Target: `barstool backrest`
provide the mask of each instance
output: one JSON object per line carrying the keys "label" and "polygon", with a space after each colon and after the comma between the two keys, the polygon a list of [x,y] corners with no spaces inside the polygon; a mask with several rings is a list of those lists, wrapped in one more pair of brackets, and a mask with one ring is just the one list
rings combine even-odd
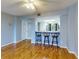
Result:
{"label": "barstool backrest", "polygon": [[47,32],[44,32],[43,34],[44,36],[48,36],[51,35]]}
{"label": "barstool backrest", "polygon": [[59,37],[59,33],[51,33],[51,36],[54,37]]}
{"label": "barstool backrest", "polygon": [[42,44],[42,37],[41,32],[35,32],[35,44],[40,44],[38,43]]}
{"label": "barstool backrest", "polygon": [[35,32],[36,37],[37,36],[41,36],[41,32]]}

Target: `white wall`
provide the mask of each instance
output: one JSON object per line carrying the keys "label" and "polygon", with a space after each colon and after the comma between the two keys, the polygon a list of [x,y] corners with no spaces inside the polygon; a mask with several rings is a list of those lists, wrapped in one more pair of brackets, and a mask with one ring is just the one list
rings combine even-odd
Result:
{"label": "white wall", "polygon": [[69,50],[73,52],[77,55],[78,55],[78,35],[77,37],[78,33],[78,27],[77,29],[78,24],[77,26],[78,22],[77,24],[78,20],[77,17],[78,19],[77,14],[77,4],[75,4],[71,6],[64,10],[65,13],[62,15],[61,16],[61,23],[60,21],[61,25],[61,30],[60,28],[61,34],[61,39],[63,40],[63,44],[61,46],[67,47]]}
{"label": "white wall", "polygon": [[1,46],[5,46],[7,44],[13,43],[13,38],[14,40],[13,33],[13,24],[14,16],[9,15],[4,13],[1,13]]}
{"label": "white wall", "polygon": [[21,19],[20,21],[19,17],[13,16],[2,12],[1,15],[1,47],[2,47],[9,44],[14,43],[15,43],[21,40]]}
{"label": "white wall", "polygon": [[14,43],[18,42],[22,40],[21,37],[21,32],[22,34],[21,30],[22,26],[21,21],[19,18],[20,17],[14,17]]}
{"label": "white wall", "polygon": [[53,23],[58,23],[60,26],[60,16],[47,16],[49,17],[45,16],[47,17],[37,17],[35,20],[35,28],[36,26],[35,31],[38,31],[38,28],[37,23],[40,22],[41,22],[40,27],[40,31],[46,31],[46,27],[48,23],[55,24]]}
{"label": "white wall", "polygon": [[22,34],[21,39],[31,39],[33,44],[34,41],[35,43],[34,39],[35,41],[35,19],[32,18],[32,19],[25,16],[19,18],[22,20],[22,30],[21,28]]}

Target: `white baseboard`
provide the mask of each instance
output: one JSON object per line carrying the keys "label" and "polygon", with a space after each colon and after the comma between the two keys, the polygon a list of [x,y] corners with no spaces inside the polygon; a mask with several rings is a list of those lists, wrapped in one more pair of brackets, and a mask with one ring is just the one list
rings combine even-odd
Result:
{"label": "white baseboard", "polygon": [[15,44],[23,40],[19,40],[19,41],[7,43],[8,44],[1,45],[1,47],[3,47],[11,44]]}
{"label": "white baseboard", "polygon": [[3,47],[14,43],[12,42],[8,43],[0,46]]}
{"label": "white baseboard", "polygon": [[20,42],[24,40],[19,40],[18,42],[17,40],[15,44]]}
{"label": "white baseboard", "polygon": [[11,42],[0,46],[2,47],[6,46],[10,44],[15,44],[20,42],[27,39],[22,39],[24,40],[15,41],[17,42]]}

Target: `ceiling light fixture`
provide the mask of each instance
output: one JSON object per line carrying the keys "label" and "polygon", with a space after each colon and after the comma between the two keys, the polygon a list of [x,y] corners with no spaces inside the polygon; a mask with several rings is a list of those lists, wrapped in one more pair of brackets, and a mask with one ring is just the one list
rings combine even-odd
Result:
{"label": "ceiling light fixture", "polygon": [[30,9],[30,5],[28,3],[26,7],[29,9]]}
{"label": "ceiling light fixture", "polygon": [[35,9],[34,5],[33,4],[34,0],[25,0],[28,2],[24,3],[24,5],[23,6],[29,9]]}
{"label": "ceiling light fixture", "polygon": [[31,3],[30,2],[30,7],[33,9],[35,9],[34,5]]}
{"label": "ceiling light fixture", "polygon": [[29,9],[30,8],[29,4],[24,4],[24,8],[25,7]]}
{"label": "ceiling light fixture", "polygon": [[27,3],[29,4],[24,4],[25,7],[29,9],[35,9],[35,8],[32,3]]}
{"label": "ceiling light fixture", "polygon": [[23,5],[29,9],[36,9],[37,15],[37,16],[41,16],[40,11],[39,13],[38,9],[36,5],[38,3],[33,0],[28,0],[28,3],[27,3]]}

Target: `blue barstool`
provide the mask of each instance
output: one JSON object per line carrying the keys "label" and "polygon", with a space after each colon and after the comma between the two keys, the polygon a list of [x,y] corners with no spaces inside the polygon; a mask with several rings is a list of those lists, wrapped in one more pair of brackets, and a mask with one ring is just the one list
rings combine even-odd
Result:
{"label": "blue barstool", "polygon": [[58,48],[58,41],[59,33],[52,33],[52,45],[55,44],[57,45]]}
{"label": "blue barstool", "polygon": [[42,35],[41,34],[43,33],[39,32],[35,32],[35,38],[36,36],[35,43],[36,44],[42,44]]}
{"label": "blue barstool", "polygon": [[50,45],[49,38],[50,34],[49,36],[49,33],[44,33],[44,46],[47,42],[48,45]]}

